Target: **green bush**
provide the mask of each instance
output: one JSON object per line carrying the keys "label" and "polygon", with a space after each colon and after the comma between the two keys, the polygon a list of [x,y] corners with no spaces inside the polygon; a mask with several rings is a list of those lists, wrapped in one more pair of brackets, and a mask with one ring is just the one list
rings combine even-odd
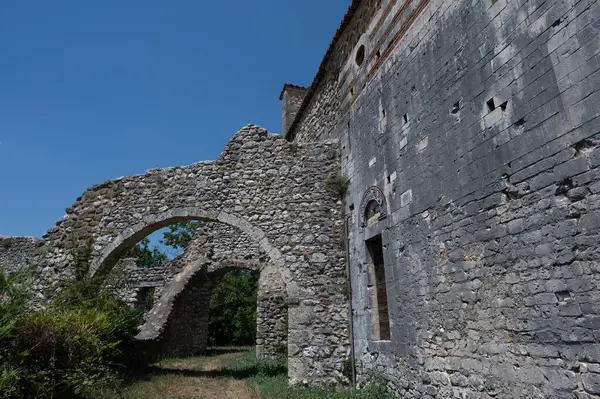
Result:
{"label": "green bush", "polygon": [[[98,397],[95,392],[117,387],[124,369],[126,350],[135,334],[140,317],[139,313],[94,289],[96,285],[89,281],[75,281],[64,288],[51,309],[40,311],[29,311],[26,305],[29,294],[27,281],[19,281],[0,272],[0,295],[4,298],[0,304],[0,353],[0,397],[18,398],[23,397],[52,398],[75,397]],[[3,324],[8,320],[8,328]]]}

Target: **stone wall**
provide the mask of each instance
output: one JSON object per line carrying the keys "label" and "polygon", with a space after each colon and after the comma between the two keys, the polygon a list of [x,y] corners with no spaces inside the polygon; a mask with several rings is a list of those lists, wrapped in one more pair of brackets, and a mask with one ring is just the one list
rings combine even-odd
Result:
{"label": "stone wall", "polygon": [[[359,377],[364,378],[374,374],[387,379],[390,389],[407,398],[588,398],[600,396],[600,284],[598,242],[600,230],[600,123],[599,2],[594,0],[467,0],[384,0],[375,5],[371,18],[364,17],[372,2],[354,2],[338,43],[356,43],[343,63],[324,60],[323,77],[287,137],[301,142],[336,137],[342,145],[342,169],[350,181],[346,200],[350,234],[349,245],[354,333]],[[368,240],[382,237],[391,340],[378,339],[379,302]],[[334,79],[338,64],[343,71],[353,71],[353,79]],[[364,46],[364,60],[358,64],[360,48]]]}
{"label": "stone wall", "polygon": [[308,88],[289,84],[285,84],[279,98],[282,102],[282,135],[285,135],[291,126],[299,110],[306,95]]}
{"label": "stone wall", "polygon": [[15,237],[0,235],[0,267],[6,268],[7,272],[11,273],[20,269],[25,266],[35,262],[36,254],[39,249],[43,245],[43,241],[33,237]]}
{"label": "stone wall", "polygon": [[208,340],[208,333],[210,294],[210,281],[204,272],[194,274],[173,304],[172,310],[169,316],[169,320],[161,334],[158,351],[162,355],[181,357],[204,353]]}
{"label": "stone wall", "polygon": [[[139,305],[138,301],[143,298],[142,294],[149,286],[154,288],[154,308],[149,311],[143,319],[147,322],[142,328],[145,332],[139,337],[156,342],[152,356],[181,356],[186,353],[191,354],[201,353],[206,349],[208,334],[210,291],[223,275],[235,269],[243,269],[256,272],[259,284],[257,308],[257,334],[256,351],[261,357],[285,353],[282,349],[287,347],[287,308],[285,286],[279,274],[270,272],[271,268],[267,267],[268,258],[264,250],[246,235],[226,224],[207,222],[200,224],[192,241],[185,252],[160,267],[149,268],[137,267],[135,259],[123,259],[119,261],[107,279],[106,284],[116,297],[133,306]],[[182,273],[187,266],[199,264],[193,273]],[[166,301],[171,301],[169,306],[162,305]],[[172,297],[163,299],[164,295]]]}
{"label": "stone wall", "polygon": [[[277,277],[284,288],[272,296],[282,295],[288,307],[288,368],[291,381],[334,381],[342,379],[343,358],[348,355],[348,336],[344,252],[340,243],[343,231],[338,197],[324,183],[339,171],[339,147],[336,141],[315,142],[305,145],[292,145],[280,136],[253,125],[248,125],[235,134],[217,160],[197,163],[187,166],[151,170],[143,175],[123,177],[91,187],[67,210],[67,215],[44,236],[48,249],[40,266],[43,300],[50,300],[56,294],[58,282],[72,277],[75,255],[89,251],[90,276],[105,272],[114,266],[123,252],[151,232],[180,221],[197,220],[226,224],[246,234],[267,256],[261,275]],[[173,294],[171,303],[175,303],[181,290]]]}

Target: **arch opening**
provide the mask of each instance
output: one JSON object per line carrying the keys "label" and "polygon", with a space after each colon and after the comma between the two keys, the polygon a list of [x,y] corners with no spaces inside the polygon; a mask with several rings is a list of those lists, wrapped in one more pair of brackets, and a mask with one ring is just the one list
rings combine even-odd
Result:
{"label": "arch opening", "polygon": [[[199,219],[189,216],[184,219],[180,217],[167,219],[132,232],[129,237],[123,237],[106,259],[111,259],[111,264],[118,266],[109,280],[114,282],[119,273],[123,273],[123,264],[128,271],[151,276],[152,281],[143,281],[135,287],[128,287],[120,293],[130,305],[147,307],[149,300],[146,290],[154,291],[152,308],[145,316],[137,340],[149,343],[145,356],[152,358],[159,356],[189,356],[204,353],[209,343],[221,345],[229,341],[248,345],[250,336],[259,355],[287,354],[287,320],[286,287],[281,277],[279,266],[265,250],[266,239],[258,242],[232,223],[203,219],[194,228],[193,238],[183,253],[160,266],[149,268],[139,267],[134,259],[128,258],[123,261],[118,254],[130,255],[133,241],[142,235],[156,231],[169,223]],[[245,292],[229,292],[236,302],[243,303],[245,308],[240,312],[235,309],[218,310],[211,301],[211,293],[224,291],[219,282],[227,280],[230,275],[238,276],[229,282]],[[216,336],[217,331],[211,332],[211,325],[226,335],[232,335],[231,323],[245,324],[242,332],[239,327],[234,328],[237,338]],[[214,317],[222,312],[228,313],[221,324],[212,322],[211,311]],[[252,294],[248,290],[254,283],[256,292]],[[253,327],[249,330],[247,325],[251,320]],[[243,341],[242,335],[250,330]],[[248,301],[254,305],[248,308]],[[230,327],[224,326],[229,321]]]}

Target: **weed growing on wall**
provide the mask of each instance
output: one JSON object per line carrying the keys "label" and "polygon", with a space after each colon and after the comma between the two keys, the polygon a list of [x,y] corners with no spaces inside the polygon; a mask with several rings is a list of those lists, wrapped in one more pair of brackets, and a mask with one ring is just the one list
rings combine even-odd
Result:
{"label": "weed growing on wall", "polygon": [[339,174],[335,174],[337,175],[332,175],[327,178],[325,182],[325,186],[332,194],[336,195],[340,198],[344,197],[347,191],[348,187],[348,180],[346,176]]}

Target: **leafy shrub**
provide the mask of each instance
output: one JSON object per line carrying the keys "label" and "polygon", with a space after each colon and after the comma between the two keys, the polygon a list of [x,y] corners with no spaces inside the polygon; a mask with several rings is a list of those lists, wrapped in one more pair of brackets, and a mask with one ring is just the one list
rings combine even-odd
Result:
{"label": "leafy shrub", "polygon": [[[18,282],[1,272],[0,294],[5,298],[0,304],[0,320],[3,324],[0,330],[0,370],[0,397],[18,398],[23,397],[53,398],[72,397],[98,397],[94,392],[117,386],[121,378],[119,373],[124,371],[125,351],[136,331],[140,315],[135,311],[96,290],[97,284],[88,280],[74,281],[65,287],[50,310],[38,311],[29,311],[25,305],[29,294],[26,282]],[[8,321],[8,327],[4,327],[4,321]]]}
{"label": "leafy shrub", "polygon": [[16,369],[9,365],[3,364],[0,368],[0,398],[11,398],[18,397],[20,392],[21,376],[20,370]]}

